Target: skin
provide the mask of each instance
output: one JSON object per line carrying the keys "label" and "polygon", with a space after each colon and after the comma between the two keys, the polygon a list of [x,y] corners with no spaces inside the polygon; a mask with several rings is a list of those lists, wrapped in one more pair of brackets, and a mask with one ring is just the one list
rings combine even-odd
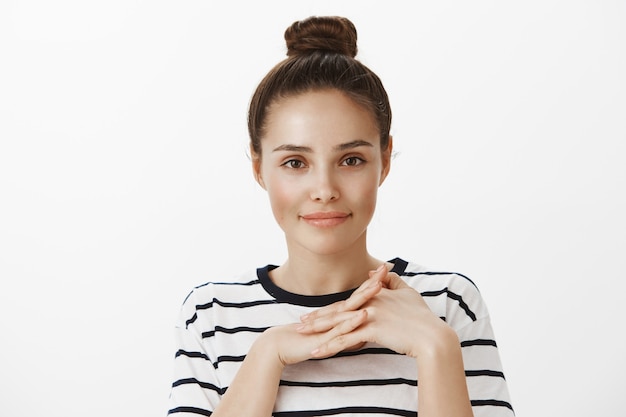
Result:
{"label": "skin", "polygon": [[472,416],[459,342],[454,331],[431,312],[419,293],[407,285],[395,274],[389,272],[390,266],[367,253],[366,230],[375,210],[377,191],[389,172],[392,140],[387,149],[381,149],[378,130],[373,115],[340,92],[333,90],[320,90],[282,99],[271,106],[265,136],[262,140],[262,155],[253,154],[253,172],[259,184],[267,191],[275,218],[285,234],[289,256],[285,263],[272,271],[271,280],[288,291],[308,295],[325,294],[357,288],[349,299],[319,309],[302,317],[301,322],[267,329],[255,342],[213,416],[271,416],[277,394],[279,381],[284,367],[313,358],[329,357],[343,350],[357,348],[367,342],[374,342],[414,358],[420,371],[418,404],[420,417]]}

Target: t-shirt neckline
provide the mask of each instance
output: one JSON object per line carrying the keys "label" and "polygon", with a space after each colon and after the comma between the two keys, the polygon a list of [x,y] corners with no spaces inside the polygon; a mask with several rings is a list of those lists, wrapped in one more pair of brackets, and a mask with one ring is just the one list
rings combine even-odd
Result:
{"label": "t-shirt neckline", "polygon": [[[340,301],[347,299],[356,289],[356,288],[341,292],[321,295],[304,295],[290,292],[278,286],[270,279],[269,272],[279,266],[269,264],[257,269],[257,276],[261,284],[267,293],[276,299],[277,302],[312,307],[321,307]],[[393,267],[390,271],[402,276],[408,264],[408,263],[400,258],[395,258],[387,262],[393,263]]]}

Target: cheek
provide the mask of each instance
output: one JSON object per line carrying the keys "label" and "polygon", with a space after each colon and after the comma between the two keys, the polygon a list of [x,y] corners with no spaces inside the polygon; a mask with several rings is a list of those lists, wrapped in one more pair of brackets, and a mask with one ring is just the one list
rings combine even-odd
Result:
{"label": "cheek", "polygon": [[375,209],[377,200],[378,184],[375,178],[367,181],[358,183],[358,187],[354,185],[350,188],[353,200],[360,208],[365,215],[371,217]]}
{"label": "cheek", "polygon": [[377,188],[376,188],[369,190],[369,192],[365,195],[367,196],[364,200],[365,207],[364,207],[368,212],[370,217],[372,216],[375,210],[377,201]]}
{"label": "cheek", "polygon": [[295,194],[289,185],[280,181],[272,180],[267,189],[268,195],[273,214],[279,224],[280,224],[291,214],[297,212],[297,208],[295,204]]}

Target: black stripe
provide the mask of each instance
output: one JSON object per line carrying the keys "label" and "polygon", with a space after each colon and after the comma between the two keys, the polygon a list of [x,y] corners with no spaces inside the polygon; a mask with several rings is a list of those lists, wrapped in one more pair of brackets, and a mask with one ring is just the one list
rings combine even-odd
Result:
{"label": "black stripe", "polygon": [[406,268],[408,267],[408,262],[398,257],[395,258],[389,261],[393,264],[393,266],[390,272],[393,272],[398,274],[399,275],[405,275]]}
{"label": "black stripe", "polygon": [[242,356],[222,356],[218,357],[217,362],[213,363],[213,364],[216,370],[218,368],[220,363],[225,362],[241,362],[245,359],[245,355],[240,355]]}
{"label": "black stripe", "polygon": [[[356,356],[364,354],[386,354],[399,355],[398,353],[390,349],[384,348],[368,348],[355,351],[348,351],[340,352],[334,356],[330,358],[318,359],[309,359],[313,361],[326,360],[331,359],[337,357],[341,357]],[[245,359],[246,355],[242,355],[240,356],[219,356],[216,362],[213,363],[213,366],[217,369],[220,363],[225,362],[241,362]]]}
{"label": "black stripe", "polygon": [[513,408],[511,404],[505,401],[490,399],[488,400],[471,400],[471,405],[474,406],[491,406],[504,407],[508,408],[513,411]]}
{"label": "black stripe", "polygon": [[490,346],[497,347],[496,341],[495,340],[485,339],[477,339],[473,340],[469,340],[461,342],[461,347],[478,346]]}
{"label": "black stripe", "polygon": [[194,288],[198,289],[204,287],[208,285],[212,285],[221,286],[221,285],[228,286],[251,286],[260,283],[258,279],[254,279],[254,280],[246,282],[207,282],[196,287]]}
{"label": "black stripe", "polygon": [[441,295],[446,293],[447,297],[457,301],[459,305],[472,320],[472,321],[476,321],[476,315],[472,312],[467,304],[463,300],[461,296],[451,291],[447,287],[443,289],[435,291],[428,291],[420,293],[424,297],[433,297]]}
{"label": "black stripe", "polygon": [[201,358],[206,360],[210,360],[208,356],[205,354],[201,352],[189,352],[181,349],[176,352],[175,357],[184,356],[186,356],[192,358]]}
{"label": "black stripe", "polygon": [[245,327],[227,328],[220,326],[216,326],[214,330],[208,331],[202,333],[202,338],[206,338],[211,337],[215,335],[215,333],[219,333],[234,334],[240,332],[246,332],[261,333],[268,329],[268,327],[259,328],[249,327]]}
{"label": "black stripe", "polygon": [[[367,348],[353,351],[344,351],[340,352],[332,357],[341,357],[356,356],[364,354],[387,354],[398,355],[398,353],[390,349],[386,348]],[[322,359],[314,359],[317,360],[324,360]]]}
{"label": "black stripe", "polygon": [[468,277],[462,274],[454,272],[438,272],[428,271],[425,271],[421,272],[405,272],[398,275],[406,276],[410,276],[425,275],[429,276],[444,275],[456,275],[461,277],[465,279],[471,283],[474,287],[478,288],[474,282]]}
{"label": "black stripe", "polygon": [[[199,289],[208,285],[218,285],[249,286],[255,285],[260,283],[258,279],[256,279],[251,281],[243,283],[235,282],[207,282],[198,286],[194,287],[194,290]],[[190,297],[194,292],[195,291],[190,291],[185,298],[183,302],[184,305]]]}
{"label": "black stripe", "polygon": [[197,310],[203,310],[212,308],[214,304],[216,304],[222,307],[229,308],[244,308],[272,304],[277,304],[276,300],[262,300],[240,303],[226,302],[215,299],[207,303],[195,306]]}
{"label": "black stripe", "polygon": [[328,387],[344,387],[373,386],[404,385],[417,386],[417,381],[401,378],[396,378],[394,379],[378,379],[366,380],[344,381],[322,382],[310,382],[288,381],[281,380],[279,385],[285,386],[319,388]]}
{"label": "black stripe", "polygon": [[364,414],[393,415],[409,417],[417,417],[417,412],[413,411],[378,407],[343,407],[334,409],[318,410],[308,411],[308,410],[284,412],[276,412],[272,415],[275,417],[306,417],[325,416],[341,414],[354,414],[359,413]]}
{"label": "black stripe", "polygon": [[482,376],[499,377],[505,379],[503,372],[491,370],[466,370],[464,374],[468,377]]}
{"label": "black stripe", "polygon": [[210,383],[200,381],[195,378],[187,378],[185,379],[181,379],[176,381],[172,384],[172,388],[182,385],[190,384],[194,384],[199,386],[205,389],[208,389],[214,391],[220,395],[224,394],[226,390],[216,386]]}
{"label": "black stripe", "polygon": [[186,321],[186,327],[187,329],[190,324],[194,323],[197,318],[197,313],[194,312],[194,314],[191,318]]}
{"label": "black stripe", "polygon": [[191,413],[206,416],[211,416],[212,412],[208,410],[206,410],[194,407],[178,407],[168,411],[168,415],[169,415],[177,413]]}

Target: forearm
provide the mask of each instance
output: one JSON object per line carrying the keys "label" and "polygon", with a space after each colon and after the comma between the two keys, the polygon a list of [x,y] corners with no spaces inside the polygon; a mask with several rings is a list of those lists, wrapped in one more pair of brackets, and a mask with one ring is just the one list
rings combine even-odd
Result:
{"label": "forearm", "polygon": [[464,417],[469,417],[473,416],[465,378],[465,374],[461,350],[458,339],[453,330],[443,331],[437,343],[428,351],[423,353],[417,358],[419,375],[418,392],[418,406],[420,417],[441,417],[445,416]]}
{"label": "forearm", "polygon": [[223,397],[219,405],[213,413],[212,417],[238,417],[242,416],[253,417],[266,417],[271,416],[274,407],[283,366],[278,359],[273,345],[260,337],[248,353],[239,370]]}

